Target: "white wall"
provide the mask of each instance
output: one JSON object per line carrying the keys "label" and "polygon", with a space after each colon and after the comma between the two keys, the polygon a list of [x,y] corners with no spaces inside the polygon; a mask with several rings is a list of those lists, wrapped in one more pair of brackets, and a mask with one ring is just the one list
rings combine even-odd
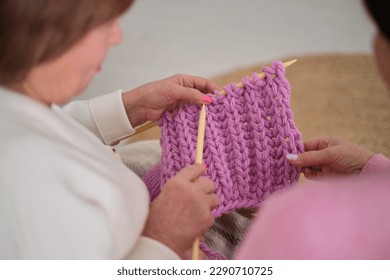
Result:
{"label": "white wall", "polygon": [[132,8],[122,19],[124,39],[122,44],[112,49],[100,73],[96,76],[89,89],[79,98],[85,98],[105,93],[119,88],[130,89],[146,82],[166,77],[178,73],[183,73],[207,77],[211,77],[237,68],[286,57],[329,52],[371,52],[371,44],[373,27],[359,0],[187,0],[137,0]]}

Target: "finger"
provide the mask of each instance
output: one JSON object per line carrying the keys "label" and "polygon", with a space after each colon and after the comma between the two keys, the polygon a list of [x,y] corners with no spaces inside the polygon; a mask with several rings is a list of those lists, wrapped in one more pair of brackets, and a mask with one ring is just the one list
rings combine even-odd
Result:
{"label": "finger", "polygon": [[328,163],[328,157],[326,152],[322,150],[318,151],[310,151],[299,154],[290,154],[286,155],[287,160],[293,165],[304,167],[314,166],[318,166],[327,165]]}
{"label": "finger", "polygon": [[317,138],[319,139],[315,139],[307,141],[304,142],[304,150],[307,151],[314,151],[321,150],[327,147],[328,145],[328,138]]}
{"label": "finger", "polygon": [[204,193],[209,194],[215,193],[215,188],[214,184],[210,179],[204,178],[198,178],[200,179],[196,180],[195,184],[197,184],[196,188],[197,187],[204,192]]}
{"label": "finger", "polygon": [[209,96],[204,94],[198,90],[193,88],[189,88],[181,87],[178,90],[179,96],[179,100],[185,102],[199,104],[204,104],[208,105],[208,104],[212,103],[212,98]]}
{"label": "finger", "polygon": [[315,177],[314,173],[316,172],[310,169],[305,169],[303,172],[306,179],[313,179],[313,177]]}
{"label": "finger", "polygon": [[319,178],[322,174],[321,171],[319,171],[311,169],[310,170],[309,168],[304,171],[305,178],[311,180],[315,180]]}
{"label": "finger", "polygon": [[218,196],[214,194],[210,195],[209,194],[208,199],[210,207],[210,210],[213,210],[214,209],[219,205]]}
{"label": "finger", "polygon": [[204,174],[204,173],[206,169],[206,165],[202,164],[195,164],[184,168],[178,172],[176,176],[181,176],[190,180],[191,181],[193,181],[197,179]]}
{"label": "finger", "polygon": [[219,90],[219,87],[211,81],[205,78],[194,76],[181,75],[181,79],[182,79],[181,83],[183,86],[196,89],[203,93],[212,93],[216,90]]}
{"label": "finger", "polygon": [[215,221],[215,217],[210,213],[209,218],[208,218],[206,227],[205,227],[203,231],[202,229],[202,235],[205,235],[208,229],[213,225]]}

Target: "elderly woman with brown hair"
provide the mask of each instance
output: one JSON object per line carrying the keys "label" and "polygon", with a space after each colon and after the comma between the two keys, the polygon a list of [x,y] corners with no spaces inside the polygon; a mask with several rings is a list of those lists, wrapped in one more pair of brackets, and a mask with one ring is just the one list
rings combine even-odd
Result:
{"label": "elderly woman with brown hair", "polygon": [[204,78],[179,75],[147,84],[128,92],[118,91],[86,101],[74,101],[60,108],[73,97],[83,92],[100,68],[110,47],[120,43],[122,34],[117,20],[132,4],[133,0],[1,0],[0,5],[0,123],[1,138],[0,143],[0,259],[114,259],[179,258],[191,245],[194,239],[207,229],[213,222],[211,211],[217,204],[213,183],[209,180],[201,177],[206,167],[198,164],[186,168],[168,182],[158,199],[150,205],[148,193],[141,179],[116,159],[110,146],[134,133],[133,128],[147,121],[157,120],[164,111],[173,109],[180,102],[191,102],[206,105],[212,101],[202,93],[215,91],[216,86]]}

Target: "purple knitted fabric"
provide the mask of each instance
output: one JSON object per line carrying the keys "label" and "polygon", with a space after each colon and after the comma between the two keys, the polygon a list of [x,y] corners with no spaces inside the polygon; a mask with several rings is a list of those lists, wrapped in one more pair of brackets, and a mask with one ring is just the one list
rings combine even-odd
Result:
{"label": "purple knitted fabric", "polygon": [[[217,217],[236,209],[258,207],[265,198],[275,191],[294,184],[299,179],[300,169],[292,166],[285,159],[286,153],[303,153],[303,145],[300,134],[294,124],[292,112],[289,105],[290,93],[290,84],[286,78],[284,65],[277,60],[270,68],[264,67],[265,78],[258,78],[256,73],[242,80],[245,88],[239,88],[234,84],[226,87],[227,96],[217,93],[208,95],[213,99],[213,103],[207,106],[205,136],[203,160],[208,167],[205,176],[211,179],[215,184],[217,194],[219,198],[219,205],[212,213]],[[181,169],[194,163],[197,138],[198,121],[200,109],[199,105],[189,104],[179,108],[172,114],[165,112],[160,119],[162,156],[161,161],[143,177],[153,200],[158,195],[163,185]]]}
{"label": "purple knitted fabric", "polygon": [[[208,166],[205,175],[214,182],[219,200],[219,205],[212,213],[217,217],[234,210],[242,208],[254,208],[260,206],[264,199],[274,192],[297,183],[301,169],[291,166],[284,156],[289,153],[303,153],[303,145],[300,133],[296,128],[293,119],[293,115],[289,105],[290,97],[290,84],[286,78],[284,65],[277,60],[270,68],[264,67],[265,78],[258,78],[256,73],[242,80],[245,88],[239,88],[234,84],[225,87],[226,96],[217,92],[208,95],[213,99],[213,103],[206,107],[206,123],[203,158],[203,162]],[[161,161],[150,170],[143,178],[153,200],[157,197],[165,183],[181,169],[194,163],[200,107],[193,104],[188,104],[175,110],[173,114],[166,112],[160,117],[162,157]],[[210,249],[206,244],[201,243],[200,248],[212,259],[224,259],[223,255]]]}

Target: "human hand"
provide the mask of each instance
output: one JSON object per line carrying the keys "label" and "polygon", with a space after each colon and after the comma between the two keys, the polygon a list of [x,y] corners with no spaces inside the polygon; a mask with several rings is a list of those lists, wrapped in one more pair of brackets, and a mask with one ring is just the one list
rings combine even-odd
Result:
{"label": "human hand", "polygon": [[218,204],[218,200],[215,191],[214,185],[212,181],[206,178],[199,178],[205,172],[205,167],[199,164],[196,164],[185,168],[180,171],[165,184],[160,194],[151,204],[149,215],[142,235],[152,238],[168,246],[180,256],[183,256],[186,249],[190,248],[194,240],[207,230],[214,222],[214,218],[211,212]]}
{"label": "human hand", "polygon": [[374,153],[361,146],[352,143],[338,137],[326,137],[305,142],[304,144],[305,152],[298,155],[287,155],[287,158],[292,165],[300,166],[303,167],[303,172],[306,178],[311,179],[319,179],[324,177],[328,177],[342,175],[358,175],[364,166],[374,154]]}
{"label": "human hand", "polygon": [[163,112],[173,110],[180,102],[200,104],[210,104],[212,101],[209,96],[203,95],[206,93],[211,93],[218,89],[218,87],[210,81],[206,79],[198,77],[183,75],[174,75],[174,76],[161,80],[148,83],[128,92],[124,93],[122,96],[126,112],[133,127],[140,125],[147,121],[154,121],[158,120]]}

